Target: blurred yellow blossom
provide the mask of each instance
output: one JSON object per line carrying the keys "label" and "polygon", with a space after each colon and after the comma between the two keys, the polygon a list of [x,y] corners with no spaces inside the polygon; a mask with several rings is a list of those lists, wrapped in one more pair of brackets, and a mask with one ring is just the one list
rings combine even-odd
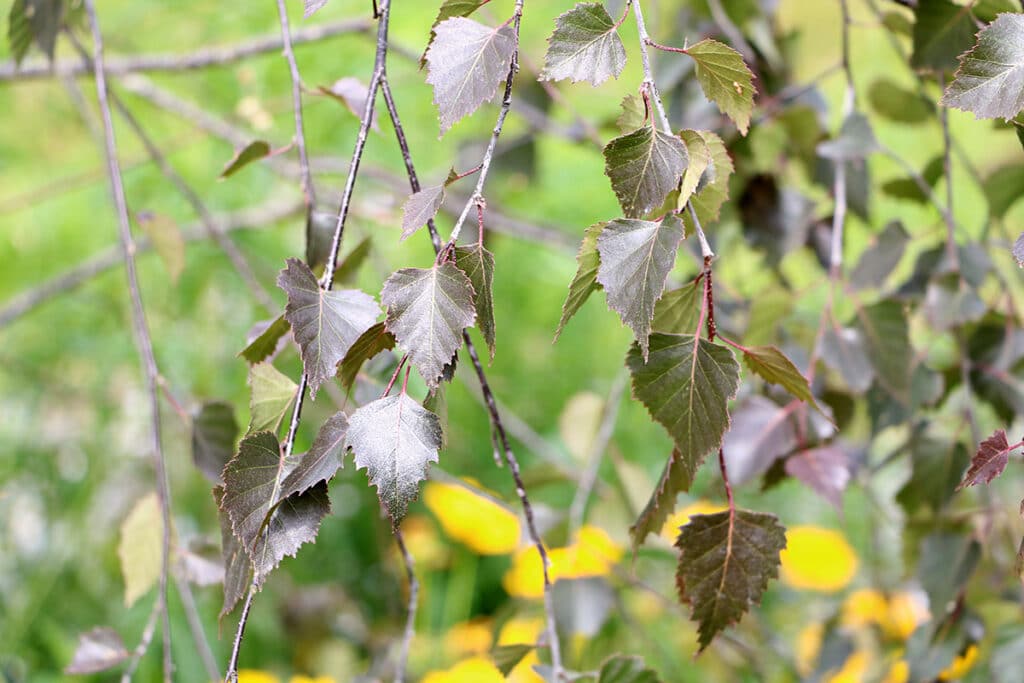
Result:
{"label": "blurred yellow blossom", "polygon": [[[507,621],[503,626],[498,637],[498,646],[505,645],[523,644],[535,645],[544,627],[544,621],[540,618],[514,618]],[[531,668],[540,661],[535,650],[525,656],[510,673],[507,679],[508,683],[544,683],[544,679]]]}
{"label": "blurred yellow blossom", "polygon": [[280,683],[278,677],[268,672],[258,670],[246,669],[238,670],[238,683]]}
{"label": "blurred yellow blossom", "polygon": [[512,512],[462,486],[431,481],[424,488],[424,502],[439,521],[446,534],[459,541],[480,555],[498,555],[512,552],[518,547],[521,534],[519,519]]}
{"label": "blurred yellow blossom", "polygon": [[861,683],[866,680],[866,675],[870,666],[870,656],[867,651],[859,650],[849,655],[841,668],[833,674],[827,676],[823,679],[823,683]]}
{"label": "blurred yellow blossom", "polygon": [[858,557],[841,533],[833,530],[814,526],[796,526],[786,532],[787,546],[780,555],[783,580],[794,588],[830,592],[841,590],[850,583],[857,571]]}
{"label": "blurred yellow blossom", "polygon": [[312,677],[297,675],[289,678],[289,683],[336,683],[335,679],[330,676],[320,676]]}
{"label": "blurred yellow blossom", "polygon": [[854,628],[858,628],[880,623],[880,621],[888,611],[888,601],[882,592],[871,588],[866,588],[853,591],[845,600],[843,604],[840,621],[843,626]]}
{"label": "blurred yellow blossom", "polygon": [[715,503],[702,499],[691,503],[669,516],[661,530],[660,535],[670,542],[674,543],[679,535],[679,528],[687,524],[691,516],[702,514],[712,514],[728,509],[725,505]]}
{"label": "blurred yellow blossom", "polygon": [[490,650],[493,640],[491,620],[483,619],[475,619],[470,621],[459,623],[452,626],[444,635],[444,645],[446,653],[453,658],[475,654],[483,654]]}
{"label": "blurred yellow blossom", "polygon": [[891,637],[903,640],[908,639],[917,627],[929,619],[929,613],[924,595],[910,592],[898,592],[890,596],[887,609],[884,615],[884,619],[881,623],[884,632]]}
{"label": "blurred yellow blossom", "polygon": [[[585,524],[577,533],[573,543],[563,548],[555,548],[548,551],[551,567],[551,581],[561,578],[578,578],[609,575],[613,565],[622,557],[623,551],[601,528]],[[534,598],[543,596],[543,574],[541,561],[535,547],[530,546],[522,549],[514,555],[512,566],[503,577],[503,585],[509,594],[520,597]]]}
{"label": "blurred yellow blossom", "polygon": [[909,679],[909,665],[906,660],[900,659],[892,664],[887,673],[880,683],[907,683]]}
{"label": "blurred yellow blossom", "polygon": [[939,674],[938,679],[945,681],[953,681],[961,678],[968,673],[975,663],[978,657],[979,651],[977,645],[971,643],[963,653],[954,658],[953,662],[944,670]]}
{"label": "blurred yellow blossom", "polygon": [[438,535],[432,521],[421,515],[408,516],[402,523],[401,527],[406,546],[410,553],[415,559],[417,566],[432,568],[437,568],[445,564],[449,551]]}
{"label": "blurred yellow blossom", "polygon": [[421,683],[505,683],[505,679],[497,668],[487,658],[478,656],[461,661],[451,668],[444,671],[430,671],[421,679]]}
{"label": "blurred yellow blossom", "polygon": [[812,622],[804,627],[797,635],[794,650],[795,663],[798,673],[805,677],[809,676],[814,670],[823,641],[824,631],[824,625],[819,622]]}

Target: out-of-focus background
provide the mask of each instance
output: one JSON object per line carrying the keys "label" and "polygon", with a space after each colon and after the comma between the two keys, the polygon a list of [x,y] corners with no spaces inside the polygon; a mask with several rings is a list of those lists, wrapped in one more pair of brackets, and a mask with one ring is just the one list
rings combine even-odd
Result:
{"label": "out-of-focus background", "polygon": [[[776,513],[790,530],[790,551],[762,606],[695,660],[696,629],[676,600],[671,532],[650,541],[632,560],[627,530],[653,487],[671,448],[670,439],[629,394],[622,362],[632,336],[596,294],[552,345],[578,242],[588,224],[620,215],[597,147],[577,121],[581,116],[605,142],[613,136],[620,100],[641,81],[633,21],[621,28],[630,61],[622,76],[599,87],[556,83],[562,102],[554,103],[534,82],[555,17],[572,3],[528,0],[522,25],[522,72],[487,194],[496,267],[497,354],[487,373],[511,424],[528,487],[568,580],[587,600],[565,599],[565,657],[570,667],[590,671],[610,652],[638,653],[668,681],[795,681],[814,674],[822,633],[840,623],[854,636],[847,680],[881,680],[928,607],[902,558],[903,511],[892,501],[907,468],[856,473],[839,512],[792,478],[764,492],[756,479],[737,489],[742,506]],[[152,591],[127,608],[118,557],[119,527],[135,503],[153,490],[144,387],[131,335],[124,273],[116,256],[116,223],[97,138],[94,82],[59,75],[0,83],[0,326],[0,678],[11,681],[58,681],[82,631],[109,624],[133,647],[151,609]],[[542,625],[537,568],[521,535],[520,511],[508,471],[494,467],[488,421],[471,374],[463,366],[448,392],[448,432],[438,480],[428,484],[404,525],[423,585],[410,666],[412,680],[473,681],[466,663],[500,642],[531,642]],[[122,118],[115,119],[130,207],[176,223],[189,240],[177,281],[153,250],[139,255],[142,290],[163,377],[185,414],[163,403],[176,537],[200,556],[220,540],[210,486],[192,464],[189,416],[204,400],[230,401],[242,428],[248,423],[247,363],[237,356],[253,323],[268,319],[216,246],[202,236],[192,209],[168,184]],[[364,473],[348,463],[331,484],[332,515],[324,521],[318,541],[285,560],[256,600],[242,656],[245,681],[370,680],[391,652],[404,620],[403,572],[388,528]],[[298,182],[256,162],[224,181],[217,178],[237,146],[139,93],[161,90],[222,120],[244,140],[262,139],[283,148],[293,136],[289,75],[282,56],[274,50],[236,62],[187,72],[111,78],[114,86],[171,162],[217,216],[249,211],[231,235],[282,308],[285,296],[272,285],[286,257],[304,255],[305,238]],[[109,59],[156,53],[180,54],[279,33],[275,3],[107,1],[98,6]],[[429,185],[477,164],[497,109],[487,105],[440,140],[430,89],[418,65],[438,3],[394,2],[390,77],[422,180]],[[401,207],[408,191],[392,129],[383,111],[369,141],[342,252],[368,238],[373,248],[354,276],[355,285],[374,295],[393,269],[430,264],[433,256],[425,233],[399,243]],[[336,100],[315,91],[348,76],[366,82],[374,60],[372,28],[298,45],[310,153],[336,163],[317,166],[316,183],[326,213],[339,195],[359,120]],[[917,82],[867,6],[853,0],[852,61],[861,107],[871,115],[877,137],[919,169],[942,150],[938,123],[909,127],[874,115],[869,92],[880,78],[912,91]],[[779,0],[772,24],[796,84],[813,81],[839,59],[839,9],[834,1]],[[989,209],[967,166],[984,174],[1022,155],[1012,134],[952,111],[951,128],[967,155],[957,160],[956,216],[969,231],[981,232]],[[723,222],[710,228],[717,242],[716,281],[730,299],[749,300],[778,291],[764,255],[744,242],[736,210],[727,210]],[[921,243],[939,241],[943,228],[932,208],[875,192],[869,220],[850,218],[847,253],[856,254],[890,219],[900,218]],[[660,41],[677,45],[713,30],[702,2],[645,2],[651,33]],[[610,398],[617,415],[583,527],[573,536],[562,525]],[[812,333],[825,291],[811,287],[823,273],[808,249],[784,257],[779,268],[797,292],[790,314]],[[225,664],[236,615],[218,625],[220,587],[191,587],[218,665]],[[207,680],[173,585],[171,613],[178,681]],[[370,19],[366,0],[332,0],[308,22],[289,0],[293,30]],[[755,124],[746,144],[754,166],[770,170],[791,142],[785,128]],[[717,476],[708,466],[679,505],[676,523],[724,502]],[[97,262],[99,268],[24,311],[11,308],[22,294]],[[308,405],[297,450],[307,448],[316,426],[337,408],[326,392]],[[833,132],[839,127],[842,74],[836,71],[818,81]],[[828,214],[828,191],[794,172],[786,177]],[[135,680],[159,680],[158,642],[142,663]],[[656,67],[664,79],[685,78],[674,55],[658,53]],[[680,98],[668,102],[676,122],[708,115]],[[869,166],[878,179],[903,177],[897,164],[879,155]],[[494,24],[511,12],[509,0],[494,0],[477,15]],[[286,348],[274,364],[293,379],[301,372],[297,356]],[[451,482],[467,477],[499,502],[490,502]],[[696,273],[696,259],[681,257],[676,278]],[[57,61],[71,64],[77,55],[62,38]],[[993,254],[996,265],[1015,277],[1009,255]],[[1020,226],[1024,212],[1018,204],[1004,224]],[[919,344],[925,354],[948,353],[940,344]],[[1004,426],[982,409],[982,427]],[[541,680],[525,666],[513,680]]]}

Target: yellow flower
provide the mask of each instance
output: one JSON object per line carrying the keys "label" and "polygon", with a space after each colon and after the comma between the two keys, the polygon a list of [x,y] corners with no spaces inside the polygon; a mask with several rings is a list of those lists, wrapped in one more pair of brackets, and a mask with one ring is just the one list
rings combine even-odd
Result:
{"label": "yellow flower", "polygon": [[309,677],[300,675],[296,675],[289,678],[289,683],[335,683],[335,679],[330,676],[325,676]]}
{"label": "yellow flower", "polygon": [[893,663],[886,675],[880,683],[907,683],[909,679],[909,665],[906,660],[900,659]]}
{"label": "yellow flower", "polygon": [[493,640],[491,622],[482,618],[453,625],[444,636],[444,644],[446,652],[453,657],[486,653],[491,647]]}
{"label": "yellow flower", "polygon": [[512,552],[518,547],[521,534],[519,519],[512,512],[462,486],[431,481],[424,488],[424,502],[438,519],[446,534],[461,542],[480,555],[498,555]]}
{"label": "yellow flower", "polygon": [[841,668],[835,673],[824,678],[824,683],[861,683],[865,680],[870,664],[870,657],[868,652],[861,650],[853,653],[848,657]]}
{"label": "yellow flower", "polygon": [[807,625],[797,634],[795,645],[795,662],[797,670],[804,677],[810,676],[814,669],[823,642],[824,630],[824,624],[816,622]]}
{"label": "yellow flower", "polygon": [[840,620],[842,625],[851,628],[859,628],[878,623],[883,619],[889,608],[888,600],[881,592],[875,589],[868,588],[854,591],[844,600]]}
{"label": "yellow flower", "polygon": [[959,679],[968,673],[975,663],[978,657],[979,651],[977,645],[971,643],[963,653],[957,656],[949,666],[939,674],[939,680],[950,681]]}
{"label": "yellow flower", "polygon": [[781,554],[782,579],[794,588],[830,592],[838,591],[848,585],[856,573],[858,562],[856,554],[843,536],[834,530],[813,526],[798,526],[786,531],[787,546]]}
{"label": "yellow flower", "polygon": [[[548,550],[548,555],[551,563],[550,576],[552,581],[562,578],[578,578],[609,575],[613,566],[621,557],[624,551],[602,529],[585,524],[576,534],[575,542],[566,547]],[[537,598],[543,596],[543,569],[539,554],[533,546],[522,549],[514,555],[512,566],[503,576],[503,586],[510,595],[529,598]]]}
{"label": "yellow flower", "polygon": [[726,506],[715,503],[702,499],[690,504],[670,515],[663,526],[660,532],[661,536],[670,542],[674,543],[679,535],[679,528],[687,524],[691,516],[702,514],[713,514],[727,509]]}
{"label": "yellow flower", "polygon": [[[524,644],[535,645],[545,626],[542,618],[513,618],[506,622],[499,633],[498,646],[505,645]],[[507,679],[508,683],[544,683],[544,679],[532,669],[533,665],[539,663],[539,658],[535,650],[525,656],[510,673]]]}
{"label": "yellow flower", "polygon": [[238,670],[238,683],[279,683],[279,678],[271,673],[258,670],[248,670]]}
{"label": "yellow flower", "polygon": [[929,619],[929,613],[923,595],[907,592],[899,592],[892,595],[888,602],[888,606],[880,623],[884,632],[889,636],[901,640],[907,640],[917,627]]}
{"label": "yellow flower", "polygon": [[448,549],[438,536],[433,522],[421,515],[414,515],[406,518],[402,523],[401,527],[407,548],[414,558],[417,565],[429,568],[439,568],[446,563]]}
{"label": "yellow flower", "polygon": [[535,547],[531,546],[518,551],[513,557],[512,565],[504,574],[502,582],[507,593],[514,596],[528,598],[538,598],[543,596],[543,566],[538,552]]}
{"label": "yellow flower", "polygon": [[421,683],[505,683],[505,679],[500,672],[488,659],[479,656],[463,660],[450,669],[443,671],[430,671],[421,679]]}

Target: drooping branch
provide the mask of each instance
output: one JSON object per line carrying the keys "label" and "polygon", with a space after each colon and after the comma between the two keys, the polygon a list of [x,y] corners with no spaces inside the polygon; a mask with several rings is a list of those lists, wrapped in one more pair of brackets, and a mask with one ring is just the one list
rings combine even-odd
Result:
{"label": "drooping branch", "polygon": [[156,476],[156,491],[162,518],[161,562],[157,603],[162,617],[163,647],[163,675],[165,683],[170,683],[173,671],[170,624],[167,600],[170,559],[171,516],[170,509],[170,492],[162,443],[158,381],[159,373],[142,299],[135,264],[136,246],[132,235],[126,197],[122,179],[103,62],[103,41],[93,0],[85,0],[84,4],[92,33],[96,91],[102,117],[105,144],[104,148],[110,184],[118,220],[119,238],[123,254],[131,302],[133,332],[145,375],[151,416],[151,445]]}
{"label": "drooping branch", "polygon": [[277,0],[277,4],[282,37],[283,53],[289,67],[292,89],[292,103],[295,122],[295,141],[300,162],[300,166],[302,190],[307,204],[307,222],[315,208],[316,202],[305,138],[303,119],[302,94],[302,83],[294,53],[285,0]]}

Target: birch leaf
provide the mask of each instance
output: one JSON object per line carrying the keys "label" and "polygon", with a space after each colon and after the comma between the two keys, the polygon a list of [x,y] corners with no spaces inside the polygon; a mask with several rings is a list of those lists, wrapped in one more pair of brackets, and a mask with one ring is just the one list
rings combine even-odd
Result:
{"label": "birch leaf", "polygon": [[753,85],[753,74],[745,64],[741,55],[730,47],[713,39],[705,39],[687,48],[686,52],[696,63],[696,76],[706,97],[734,122],[742,135],[747,135],[756,91]]}
{"label": "birch leaf", "polygon": [[358,338],[349,349],[339,368],[339,376],[343,388],[348,389],[353,385],[363,364],[382,352],[394,348],[396,342],[394,336],[385,329],[385,322],[380,322],[372,326]]}
{"label": "birch leaf", "polygon": [[232,457],[239,429],[235,419],[233,406],[229,403],[221,401],[211,401],[203,404],[197,414],[192,417],[192,454],[194,465],[211,481],[217,483],[221,482],[221,475],[225,465]]}
{"label": "birch leaf", "polygon": [[578,266],[577,271],[569,286],[569,292],[562,308],[562,312],[558,327],[553,341],[557,341],[565,326],[568,322],[582,306],[593,292],[601,289],[601,285],[597,282],[597,274],[599,266],[599,254],[597,248],[597,238],[608,223],[601,222],[590,226],[586,230],[576,258]]}
{"label": "birch leaf", "polygon": [[496,328],[494,314],[493,289],[494,257],[480,242],[469,245],[457,247],[455,251],[456,265],[469,279],[474,290],[473,300],[476,312],[476,325],[483,336],[489,350],[491,361],[495,356]]}
{"label": "birch leaf", "polygon": [[545,66],[540,75],[541,79],[557,81],[568,78],[573,82],[587,80],[595,87],[610,77],[618,77],[626,63],[626,53],[613,21],[601,3],[578,3],[575,7],[556,18],[556,28],[548,40],[549,45],[545,59]]}
{"label": "birch leaf", "polygon": [[259,363],[251,366],[248,381],[251,390],[250,405],[250,423],[247,432],[271,431],[276,433],[282,420],[289,410],[296,396],[297,386],[290,378],[281,373],[271,363]]}
{"label": "birch leaf", "polygon": [[1003,429],[998,429],[988,438],[981,442],[978,449],[972,459],[970,466],[957,487],[957,490],[983,483],[988,484],[1003,472],[1008,463],[1009,455],[1012,451],[1020,447],[1021,443],[1016,443],[1011,446]]}
{"label": "birch leaf", "polygon": [[665,466],[656,487],[644,509],[629,530],[634,552],[644,541],[650,533],[656,533],[664,527],[665,523],[674,510],[678,494],[688,490],[692,484],[692,473],[684,463],[680,451],[675,448]]}
{"label": "birch leaf", "polygon": [[960,66],[941,100],[941,105],[972,112],[978,119],[1001,118],[1008,120],[1014,117],[1024,109],[1024,15],[1003,13],[978,33],[976,46],[960,57]]}
{"label": "birch leaf", "polygon": [[258,140],[250,143],[242,149],[237,151],[232,159],[226,164],[224,169],[220,175],[220,179],[225,179],[233,175],[246,166],[270,155],[271,149],[270,144],[262,140]]}
{"label": "birch leaf", "polygon": [[129,654],[123,640],[117,632],[108,627],[96,627],[87,632],[81,634],[71,663],[65,668],[64,673],[74,675],[98,673],[114,667],[128,659]]}
{"label": "birch leaf", "polygon": [[308,452],[301,457],[282,483],[280,496],[285,497],[304,492],[322,481],[327,483],[332,479],[339,468],[343,466],[344,441],[348,430],[348,418],[344,412],[340,411],[329,418],[320,429]]}
{"label": "birch leaf", "polygon": [[628,218],[638,218],[661,206],[670,192],[676,188],[687,165],[688,158],[686,147],[679,138],[645,126],[633,132],[614,139],[604,148],[605,172],[624,212]]}
{"label": "birch leaf", "polygon": [[121,526],[118,554],[125,585],[125,606],[130,607],[156,584],[160,576],[162,564],[162,545],[163,523],[158,496],[153,492],[138,500]]}
{"label": "birch leaf", "polygon": [[403,205],[402,232],[400,240],[405,240],[435,216],[442,205],[445,197],[445,185],[426,187],[411,195]]}

